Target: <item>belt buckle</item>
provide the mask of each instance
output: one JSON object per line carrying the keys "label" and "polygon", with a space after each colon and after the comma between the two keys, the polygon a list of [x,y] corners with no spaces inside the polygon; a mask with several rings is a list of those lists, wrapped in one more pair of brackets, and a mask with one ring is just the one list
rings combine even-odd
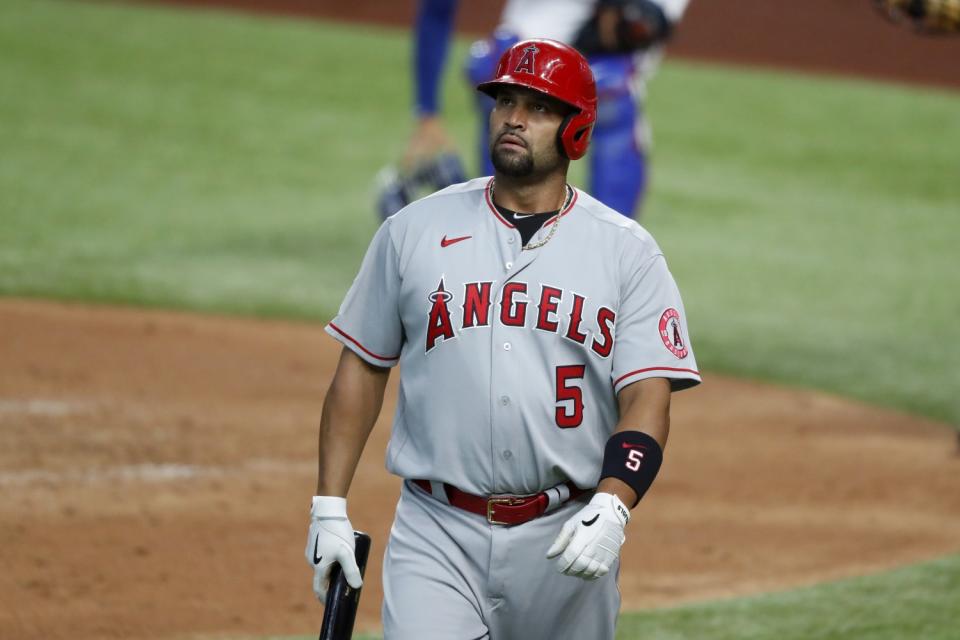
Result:
{"label": "belt buckle", "polygon": [[490,524],[501,525],[508,525],[511,523],[495,520],[494,517],[493,510],[495,505],[516,506],[522,505],[526,502],[526,498],[515,496],[496,496],[494,497],[489,497],[487,501],[487,519]]}

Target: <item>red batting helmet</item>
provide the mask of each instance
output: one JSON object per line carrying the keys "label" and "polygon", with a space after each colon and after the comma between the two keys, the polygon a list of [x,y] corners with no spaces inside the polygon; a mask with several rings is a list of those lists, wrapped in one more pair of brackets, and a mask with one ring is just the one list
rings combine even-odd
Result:
{"label": "red batting helmet", "polygon": [[558,134],[561,148],[570,159],[575,160],[585,155],[596,118],[597,100],[594,78],[587,61],[576,49],[556,41],[544,39],[534,39],[519,42],[507,50],[500,59],[493,80],[479,84],[476,89],[496,98],[497,87],[508,85],[524,87],[541,92],[574,107],[577,111],[569,115],[561,125]]}

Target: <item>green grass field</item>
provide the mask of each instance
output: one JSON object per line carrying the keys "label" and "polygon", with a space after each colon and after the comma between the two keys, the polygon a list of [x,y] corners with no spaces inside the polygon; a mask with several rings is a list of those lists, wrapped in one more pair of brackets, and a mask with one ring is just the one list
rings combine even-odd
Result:
{"label": "green grass field", "polygon": [[[0,2],[0,141],[0,294],[322,320],[334,314],[377,224],[372,207],[372,178],[377,169],[397,156],[409,131],[408,37],[404,32],[207,12],[43,0]],[[667,61],[652,88],[649,108],[656,131],[652,190],[642,222],[659,238],[684,294],[698,359],[705,370],[818,388],[960,424],[957,366],[960,362],[960,178],[960,94]],[[667,638],[953,638],[960,588],[960,559],[954,558],[892,574],[755,599],[624,616],[622,637]],[[451,125],[466,151],[472,149],[471,98],[453,64],[444,91]]]}
{"label": "green grass field", "polygon": [[748,598],[633,614],[621,618],[618,636],[621,640],[640,638],[647,640],[899,640],[952,640],[958,637],[957,619],[960,614],[960,557],[956,556],[878,576],[870,576],[809,588]]}

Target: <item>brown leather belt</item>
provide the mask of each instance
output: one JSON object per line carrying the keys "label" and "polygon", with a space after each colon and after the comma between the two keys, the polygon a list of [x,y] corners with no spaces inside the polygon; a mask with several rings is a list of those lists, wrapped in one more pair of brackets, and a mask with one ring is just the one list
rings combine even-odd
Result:
{"label": "brown leather belt", "polygon": [[[547,511],[551,501],[549,492],[558,490],[553,488],[537,494],[528,496],[498,495],[486,497],[478,496],[464,492],[451,485],[444,483],[443,487],[450,505],[484,517],[492,524],[511,526],[524,523],[541,516]],[[577,497],[586,492],[567,482],[566,486],[570,496],[555,503],[555,507],[563,502]],[[427,480],[415,479],[410,481],[424,491],[432,496],[431,482]]]}

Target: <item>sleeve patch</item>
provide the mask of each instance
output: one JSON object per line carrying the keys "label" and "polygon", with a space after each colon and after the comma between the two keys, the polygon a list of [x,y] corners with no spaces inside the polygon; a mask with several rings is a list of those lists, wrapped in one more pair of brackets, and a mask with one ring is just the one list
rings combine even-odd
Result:
{"label": "sleeve patch", "polygon": [[680,313],[674,308],[668,308],[662,314],[659,321],[659,330],[660,336],[664,345],[673,355],[679,359],[683,359],[688,355],[689,351],[682,337]]}

